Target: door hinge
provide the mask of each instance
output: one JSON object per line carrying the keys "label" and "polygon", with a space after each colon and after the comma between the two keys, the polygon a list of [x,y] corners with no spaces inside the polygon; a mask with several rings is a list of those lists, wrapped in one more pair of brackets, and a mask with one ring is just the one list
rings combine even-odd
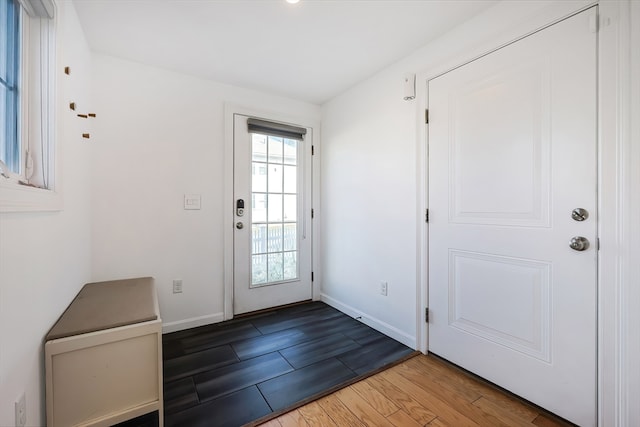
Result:
{"label": "door hinge", "polygon": [[589,29],[591,33],[597,33],[599,30],[599,17],[597,13],[593,13],[589,18]]}
{"label": "door hinge", "polygon": [[425,222],[428,223],[429,221],[429,209],[426,209],[425,216]]}
{"label": "door hinge", "polygon": [[314,219],[314,210],[312,207],[311,212],[311,218]]}
{"label": "door hinge", "polygon": [[313,145],[311,147],[311,152],[312,156],[315,155],[315,149]]}
{"label": "door hinge", "polygon": [[600,249],[600,239],[598,238],[596,238],[596,250],[599,251]]}
{"label": "door hinge", "polygon": [[428,323],[429,321],[429,308],[427,308],[429,307],[425,308],[425,323]]}
{"label": "door hinge", "polygon": [[428,124],[429,122],[429,110],[427,109],[425,109],[425,124]]}
{"label": "door hinge", "polygon": [[313,283],[314,279],[314,272],[311,272],[311,280]]}

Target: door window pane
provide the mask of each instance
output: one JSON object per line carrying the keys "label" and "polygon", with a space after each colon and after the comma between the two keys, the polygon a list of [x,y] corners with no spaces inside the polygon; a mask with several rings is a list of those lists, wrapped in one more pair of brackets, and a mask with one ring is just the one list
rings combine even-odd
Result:
{"label": "door window pane", "polygon": [[297,263],[297,252],[285,252],[283,258],[283,275],[284,280],[290,279],[297,278],[298,274],[297,269],[298,268]]}
{"label": "door window pane", "polygon": [[268,194],[268,222],[282,222],[282,194]]}
{"label": "door window pane", "polygon": [[288,251],[297,250],[297,223],[285,223],[283,230],[283,250]]}
{"label": "door window pane", "polygon": [[289,139],[285,139],[283,147],[284,155],[283,159],[285,164],[296,165],[297,163],[297,153],[298,141]]}
{"label": "door window pane", "polygon": [[270,253],[277,252],[281,252],[283,249],[283,224],[269,224],[269,235],[268,237],[269,241],[268,248]]}
{"label": "door window pane", "polygon": [[252,284],[260,284],[267,283],[268,279],[267,272],[267,255],[252,255]]}
{"label": "door window pane", "polygon": [[298,279],[298,210],[298,172],[297,161],[298,141],[284,138],[253,134],[252,139],[252,219],[252,282],[250,286],[262,286],[284,281]]}
{"label": "door window pane", "polygon": [[267,156],[267,137],[264,135],[256,134],[252,134],[252,161],[266,162]]}
{"label": "door window pane", "polygon": [[267,213],[266,194],[254,193],[252,196],[252,222],[254,223],[267,222]]}
{"label": "door window pane", "polygon": [[284,213],[283,217],[285,221],[296,221],[297,217],[297,195],[284,195]]}
{"label": "door window pane", "polygon": [[269,164],[268,169],[268,189],[269,193],[282,193],[283,189],[283,167],[280,165]]}
{"label": "door window pane", "polygon": [[297,166],[284,166],[284,176],[283,181],[284,185],[283,189],[284,193],[296,193],[297,189]]}
{"label": "door window pane", "polygon": [[267,164],[254,162],[252,164],[252,192],[267,192]]}
{"label": "door window pane", "polygon": [[283,138],[279,137],[275,137],[269,136],[268,139],[268,161],[271,163],[276,163],[283,164]]}
{"label": "door window pane", "polygon": [[271,282],[281,281],[284,279],[283,268],[283,253],[273,253],[268,255],[268,280]]}
{"label": "door window pane", "polygon": [[267,226],[264,224],[252,224],[252,254],[263,254],[267,252]]}

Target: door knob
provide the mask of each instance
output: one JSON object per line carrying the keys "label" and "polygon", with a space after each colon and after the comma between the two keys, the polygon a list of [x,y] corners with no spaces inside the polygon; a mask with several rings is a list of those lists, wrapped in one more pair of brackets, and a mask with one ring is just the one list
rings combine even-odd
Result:
{"label": "door knob", "polygon": [[237,222],[236,224],[236,228],[239,229],[243,229],[244,226],[242,222]]}
{"label": "door knob", "polygon": [[578,251],[583,251],[587,250],[589,246],[589,242],[587,238],[581,236],[577,236],[572,238],[569,245],[571,249]]}

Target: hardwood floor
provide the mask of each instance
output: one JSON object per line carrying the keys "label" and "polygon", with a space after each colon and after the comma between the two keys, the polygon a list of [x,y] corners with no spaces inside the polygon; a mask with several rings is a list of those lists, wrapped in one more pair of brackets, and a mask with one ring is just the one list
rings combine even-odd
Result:
{"label": "hardwood floor", "polygon": [[411,349],[321,302],[312,302],[221,323],[163,335],[165,426],[170,427],[177,426],[194,427],[239,426],[290,407],[294,404],[336,387],[413,353]]}
{"label": "hardwood floor", "polygon": [[400,427],[425,426],[536,426],[540,427],[567,426],[572,425],[528,403],[433,356],[419,355],[393,367],[260,425],[265,427],[362,426],[396,426]]}

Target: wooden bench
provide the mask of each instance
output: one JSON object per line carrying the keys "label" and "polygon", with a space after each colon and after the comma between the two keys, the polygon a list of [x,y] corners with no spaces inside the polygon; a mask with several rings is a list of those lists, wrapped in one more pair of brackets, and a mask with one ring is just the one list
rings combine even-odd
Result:
{"label": "wooden bench", "polygon": [[139,278],[86,284],[46,336],[45,350],[46,400],[47,425],[51,427],[74,426],[110,426],[158,410],[159,427],[163,427],[162,327],[153,278]]}

